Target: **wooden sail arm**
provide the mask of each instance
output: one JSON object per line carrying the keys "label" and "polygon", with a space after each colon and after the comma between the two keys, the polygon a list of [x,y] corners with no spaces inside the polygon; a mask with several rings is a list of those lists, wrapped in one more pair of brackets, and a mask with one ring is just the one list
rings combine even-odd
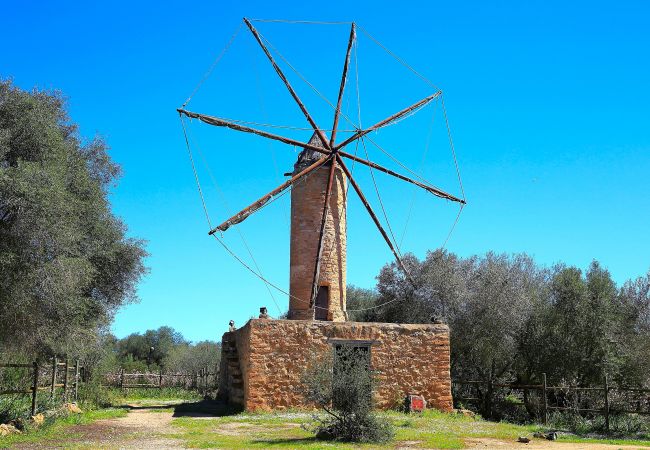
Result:
{"label": "wooden sail arm", "polygon": [[260,198],[218,226],[210,230],[209,233],[211,235],[218,231],[225,231],[230,227],[243,221],[289,187],[299,180],[301,178],[319,167],[332,158],[332,156],[320,159],[294,176],[290,179],[275,189]]}
{"label": "wooden sail arm", "polygon": [[336,168],[336,162],[339,157],[333,156],[331,159],[331,163],[327,187],[325,195],[325,200],[321,222],[318,243],[316,261],[314,269],[312,285],[312,292],[310,302],[310,307],[313,307],[318,291],[318,282],[320,274],[320,268],[322,260],[323,244],[326,224],[329,211],[329,206]]}
{"label": "wooden sail arm", "polygon": [[337,154],[388,174],[413,184],[425,190],[438,197],[464,204],[466,203],[466,201],[430,185],[423,183],[400,174],[368,160],[360,158],[346,152],[338,151]]}
{"label": "wooden sail arm", "polygon": [[394,246],[366,198],[361,189],[353,178],[351,173],[345,164],[342,158],[337,156],[337,159],[341,167],[345,173],[357,194],[386,242],[393,253],[399,266],[413,286],[416,286],[414,281],[394,247]]}
{"label": "wooden sail arm", "polygon": [[276,72],[287,88],[289,92],[296,102],[306,118],[320,139],[323,145],[326,149],[330,149],[329,144],[322,130],[317,125],[298,96],[286,77],[263,42],[258,32],[248,19],[244,18],[244,21],[252,33],[271,63]]}
{"label": "wooden sail arm", "polygon": [[257,129],[244,126],[216,117],[193,112],[180,108],[176,111],[190,118],[195,118],[207,124],[220,127],[226,127],[237,131],[254,134],[267,138],[303,148],[312,150],[328,156],[331,152],[330,151],[313,145],[270,133]]}
{"label": "wooden sail arm", "polygon": [[373,131],[398,120],[412,111],[425,105],[432,101],[441,95],[443,91],[439,91],[431,95],[404,109],[377,123],[369,128],[358,131],[349,138],[334,147],[334,150],[338,150],[344,147],[350,143],[360,138]]}
{"label": "wooden sail arm", "polygon": [[340,115],[341,105],[346,83],[351,51],[356,35],[355,24],[353,21],[351,28],[343,69],[339,90],[338,98],[334,118],[330,140],[330,149],[334,146],[338,125]]}

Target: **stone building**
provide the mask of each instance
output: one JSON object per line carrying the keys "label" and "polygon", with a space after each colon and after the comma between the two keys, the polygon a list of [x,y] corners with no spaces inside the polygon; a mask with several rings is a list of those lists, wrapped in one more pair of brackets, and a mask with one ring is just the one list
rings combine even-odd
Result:
{"label": "stone building", "polygon": [[[323,240],[322,261],[318,278],[318,289],[314,304],[310,302],[318,249],[318,243],[329,175],[328,162],[293,185],[291,204],[290,297],[288,320],[252,319],[241,328],[223,335],[219,394],[225,399],[248,410],[271,409],[306,406],[299,384],[304,370],[312,359],[325,352],[332,352],[336,345],[344,344],[368,348],[371,368],[379,373],[375,401],[380,408],[388,408],[401,404],[408,395],[423,395],[428,406],[445,411],[452,410],[450,367],[449,328],[442,324],[425,325],[347,322],[346,316],[346,177],[340,168],[336,168]],[[311,150],[303,150],[294,167],[295,174],[323,156]],[[309,144],[321,145],[315,133]]]}

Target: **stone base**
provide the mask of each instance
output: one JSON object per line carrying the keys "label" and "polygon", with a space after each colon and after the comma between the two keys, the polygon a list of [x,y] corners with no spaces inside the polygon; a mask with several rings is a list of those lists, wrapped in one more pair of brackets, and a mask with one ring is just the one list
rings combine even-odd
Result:
{"label": "stone base", "polygon": [[376,405],[384,409],[402,405],[408,395],[420,395],[424,397],[429,407],[445,411],[452,411],[450,368],[449,330],[446,325],[436,324],[429,325],[347,322],[330,322],[299,320],[275,320],[251,319],[247,324],[234,332],[224,333],[223,340],[220,388],[220,395],[232,403],[237,404],[248,410],[265,410],[304,407],[310,407],[302,396],[300,386],[304,370],[319,354],[332,351],[334,344],[341,341],[357,341],[361,344],[370,345],[371,368],[378,372],[378,383],[375,395]]}

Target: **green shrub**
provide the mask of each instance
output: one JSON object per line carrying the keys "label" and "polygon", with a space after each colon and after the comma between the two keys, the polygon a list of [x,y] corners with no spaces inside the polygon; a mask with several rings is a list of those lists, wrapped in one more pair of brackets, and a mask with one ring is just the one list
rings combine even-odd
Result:
{"label": "green shrub", "polygon": [[375,382],[370,366],[369,349],[347,345],[338,345],[327,357],[315,356],[303,377],[304,393],[307,399],[321,408],[327,414],[314,417],[315,421],[310,428],[321,439],[342,441],[379,443],[389,441],[394,435],[393,426],[386,420],[373,414],[373,393]]}

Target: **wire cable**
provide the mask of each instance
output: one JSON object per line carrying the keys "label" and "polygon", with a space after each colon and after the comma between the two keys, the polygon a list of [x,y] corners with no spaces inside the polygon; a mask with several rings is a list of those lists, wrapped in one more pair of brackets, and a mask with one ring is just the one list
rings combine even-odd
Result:
{"label": "wire cable", "polygon": [[232,44],[240,31],[244,23],[240,23],[239,27],[235,31],[220,54],[217,56],[208,70],[203,76],[190,95],[183,104],[181,108],[183,108],[187,105],[203,84],[211,74],[214,69],[218,64],[221,60]]}

